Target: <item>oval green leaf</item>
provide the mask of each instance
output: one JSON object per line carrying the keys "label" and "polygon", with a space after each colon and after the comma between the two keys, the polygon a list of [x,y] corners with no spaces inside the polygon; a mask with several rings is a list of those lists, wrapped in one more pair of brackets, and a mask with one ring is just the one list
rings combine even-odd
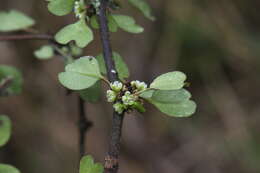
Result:
{"label": "oval green leaf", "polygon": [[16,168],[13,166],[5,164],[0,164],[0,173],[20,173],[20,171]]}
{"label": "oval green leaf", "polygon": [[31,18],[20,12],[15,10],[12,10],[8,12],[0,12],[0,22],[1,20],[0,31],[3,32],[7,32],[20,30],[33,26],[35,23],[35,21]]}
{"label": "oval green leaf", "polygon": [[0,115],[0,147],[4,146],[9,140],[11,136],[11,121],[8,117],[4,115]]}
{"label": "oval green leaf", "polygon": [[87,46],[93,39],[93,34],[92,30],[88,27],[85,21],[85,19],[81,19],[81,20],[73,24],[71,24],[67,26],[62,29],[55,35],[55,39],[58,43],[63,44],[67,44],[71,41],[75,41],[78,47],[83,48]]}
{"label": "oval green leaf", "polygon": [[177,71],[173,72],[171,72],[163,74],[158,77],[151,83],[150,88],[152,88],[162,90],[174,90],[181,89],[184,85],[185,84],[184,82],[186,79],[186,75],[184,73]]}
{"label": "oval green leaf", "polygon": [[186,90],[184,89],[181,89],[177,90],[156,90],[153,94],[151,98],[153,100],[160,103],[179,103],[187,100],[191,98],[191,94]]}
{"label": "oval green leaf", "polygon": [[188,100],[176,104],[174,103],[164,104],[166,103],[159,103],[151,100],[149,101],[162,112],[170,116],[175,117],[188,117],[195,113],[196,109],[196,103],[194,101]]}
{"label": "oval green leaf", "polygon": [[103,77],[100,72],[99,66],[97,60],[93,57],[83,57],[76,60],[72,63],[67,65],[65,68],[65,72],[60,73],[59,76],[59,80],[62,84],[64,86],[70,89],[75,90],[82,90],[90,87]]}

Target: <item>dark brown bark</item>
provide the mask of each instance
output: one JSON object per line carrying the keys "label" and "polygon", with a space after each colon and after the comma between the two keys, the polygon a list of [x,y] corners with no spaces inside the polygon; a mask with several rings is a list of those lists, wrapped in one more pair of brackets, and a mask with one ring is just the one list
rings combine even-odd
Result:
{"label": "dark brown bark", "polygon": [[[105,159],[105,173],[117,173],[119,166],[118,160],[120,151],[120,143],[124,114],[118,114],[118,113],[114,111],[113,115],[111,137],[110,141],[108,154]],[[105,61],[108,74],[108,78],[111,82],[119,80],[118,77],[113,59],[112,58],[112,51],[109,36],[108,26],[106,14],[107,8],[107,0],[101,0],[101,3],[100,10],[98,15],[100,27],[100,34],[102,42],[103,49],[104,61]]]}

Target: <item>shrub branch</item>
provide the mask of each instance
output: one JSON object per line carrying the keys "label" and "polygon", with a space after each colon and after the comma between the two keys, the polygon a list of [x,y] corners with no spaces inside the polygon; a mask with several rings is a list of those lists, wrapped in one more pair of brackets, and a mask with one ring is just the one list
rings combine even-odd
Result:
{"label": "shrub branch", "polygon": [[[108,24],[106,14],[108,2],[107,0],[101,0],[101,4],[100,9],[98,16],[100,28],[100,35],[102,43],[103,49],[104,60],[106,65],[107,70],[108,78],[110,82],[117,81],[119,80],[115,67],[114,61],[112,59],[112,53],[111,44],[109,38]],[[111,137],[110,141],[108,154],[105,159],[105,173],[117,173],[118,169],[119,166],[118,161],[120,150],[120,143],[122,127],[124,116],[124,114],[119,114],[114,111],[113,116],[111,133]]]}

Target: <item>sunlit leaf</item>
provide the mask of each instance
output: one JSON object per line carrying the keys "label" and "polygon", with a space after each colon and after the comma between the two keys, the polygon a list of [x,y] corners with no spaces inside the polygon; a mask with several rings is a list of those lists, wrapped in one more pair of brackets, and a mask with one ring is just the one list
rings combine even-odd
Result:
{"label": "sunlit leaf", "polygon": [[102,78],[103,78],[100,72],[99,66],[97,60],[93,57],[83,57],[81,58],[76,60],[72,63],[67,65],[65,68],[65,72],[60,73],[59,76],[59,80],[62,84],[64,86],[70,89],[75,90],[82,90],[90,87],[96,83],[96,82]]}
{"label": "sunlit leaf", "polygon": [[158,77],[151,83],[150,88],[152,88],[162,90],[174,90],[181,89],[184,85],[185,84],[184,82],[186,79],[186,75],[184,73],[177,71],[173,72],[171,72],[163,74]]}
{"label": "sunlit leaf", "polygon": [[0,147],[4,146],[9,140],[11,135],[11,121],[8,117],[4,115],[0,115]]}
{"label": "sunlit leaf", "polygon": [[93,33],[90,28],[86,25],[86,23],[84,19],[81,19],[81,20],[73,24],[71,24],[65,27],[58,32],[55,36],[56,41],[61,44],[66,44],[70,42],[71,41],[75,41],[78,47],[84,48],[86,46],[93,40]]}
{"label": "sunlit leaf", "polygon": [[0,12],[0,20],[1,22],[0,27],[0,31],[3,32],[15,31],[20,30],[33,26],[35,23],[35,21],[31,18],[20,12],[15,10],[12,10],[8,12]]}

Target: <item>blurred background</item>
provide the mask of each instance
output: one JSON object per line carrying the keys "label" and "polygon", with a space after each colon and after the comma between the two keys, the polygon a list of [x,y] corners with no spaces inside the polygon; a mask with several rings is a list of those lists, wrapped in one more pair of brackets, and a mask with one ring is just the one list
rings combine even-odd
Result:
{"label": "blurred background", "polygon": [[[252,173],[260,173],[260,91],[260,58],[260,15],[259,10],[260,2],[256,0],[167,0],[154,1],[149,0],[157,20],[152,22],[143,17],[141,13],[123,1],[122,8],[118,13],[134,16],[138,23],[145,28],[145,33],[134,35],[121,31],[111,34],[113,49],[121,54],[129,66],[131,78],[149,82],[159,74],[175,70],[179,70],[185,72],[191,85],[188,89],[193,95],[193,100],[197,101],[198,108],[196,114],[190,118],[179,119],[167,117],[148,104],[149,110],[143,115],[134,112],[126,116],[123,129],[122,148],[119,173]],[[78,113],[77,97],[74,93],[68,97],[64,88],[58,83],[57,74],[63,70],[63,62],[59,57],[46,61],[40,61],[35,58],[32,52],[47,41],[16,41],[14,42],[0,42],[0,64],[12,65],[21,70],[24,76],[24,86],[23,93],[18,96],[0,98],[0,113],[9,115],[13,122],[13,136],[6,147],[0,149],[0,162],[13,164],[20,169],[22,173],[76,173],[79,165],[78,142],[78,131],[77,127]],[[86,135],[86,149],[88,154],[92,154],[97,161],[103,162],[109,143],[111,123],[111,105],[105,102],[104,95],[100,104],[86,104],[87,116],[95,124]],[[46,1],[32,0],[1,0],[0,10],[17,9],[34,18],[38,22],[34,28],[43,33],[55,33],[62,27],[75,21],[74,15],[62,17],[54,16],[47,11]],[[84,55],[98,55],[101,51],[100,38],[97,31],[95,39],[84,51]]]}

